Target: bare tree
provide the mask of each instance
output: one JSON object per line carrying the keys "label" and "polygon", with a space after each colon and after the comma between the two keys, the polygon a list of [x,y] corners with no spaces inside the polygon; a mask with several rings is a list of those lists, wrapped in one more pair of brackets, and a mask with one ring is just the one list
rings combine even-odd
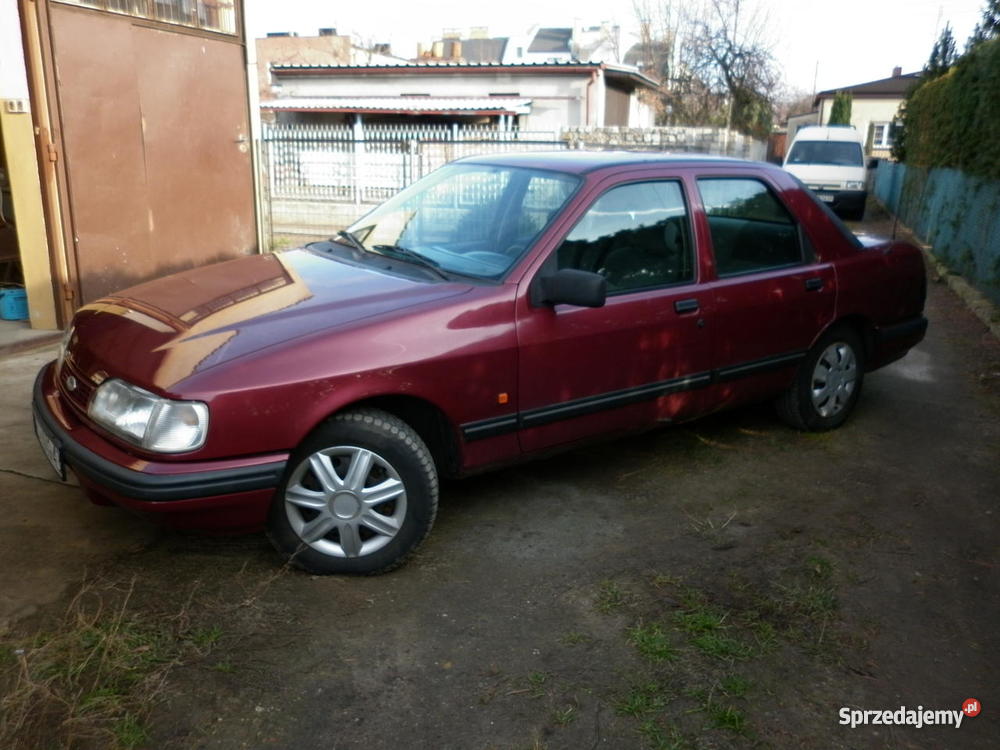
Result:
{"label": "bare tree", "polygon": [[741,19],[741,0],[710,0],[709,11],[695,26],[695,34],[692,40],[695,74],[703,81],[710,92],[726,97],[727,125],[758,136],[766,136],[770,131],[773,118],[773,93],[778,83],[774,59],[764,37],[767,19],[761,11],[747,12],[746,7]]}
{"label": "bare tree", "polygon": [[664,83],[660,114],[669,113],[674,121],[682,124],[727,126],[759,136],[765,136],[771,130],[775,92],[779,79],[766,32],[768,20],[759,3],[752,6],[745,0],[706,0],[680,3],[673,0],[636,0],[636,10],[643,47],[649,50],[649,70]]}

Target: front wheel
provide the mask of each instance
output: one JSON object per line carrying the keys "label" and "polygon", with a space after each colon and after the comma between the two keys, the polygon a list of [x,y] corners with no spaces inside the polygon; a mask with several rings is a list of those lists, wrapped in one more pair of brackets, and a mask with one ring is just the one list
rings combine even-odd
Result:
{"label": "front wheel", "polygon": [[290,459],[289,468],[273,499],[268,522],[268,535],[275,547],[295,565],[315,574],[347,573],[370,574],[386,572],[402,564],[429,533],[436,514],[438,495],[438,478],[429,450],[416,432],[403,421],[379,409],[357,409],[335,415],[304,441]]}
{"label": "front wheel", "polygon": [[827,333],[807,354],[799,368],[792,386],[776,400],[777,410],[782,419],[795,428],[806,431],[821,431],[837,428],[845,422],[860,396],[864,374],[864,352],[858,335],[849,327],[838,327]]}

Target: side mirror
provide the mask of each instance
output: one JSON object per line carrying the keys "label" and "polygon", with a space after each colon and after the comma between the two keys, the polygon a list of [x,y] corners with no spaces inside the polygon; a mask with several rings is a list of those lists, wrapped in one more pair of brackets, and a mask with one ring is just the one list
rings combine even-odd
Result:
{"label": "side mirror", "polygon": [[604,306],[606,299],[606,278],[600,274],[576,269],[566,268],[540,279],[540,302],[550,305],[564,304],[595,308]]}

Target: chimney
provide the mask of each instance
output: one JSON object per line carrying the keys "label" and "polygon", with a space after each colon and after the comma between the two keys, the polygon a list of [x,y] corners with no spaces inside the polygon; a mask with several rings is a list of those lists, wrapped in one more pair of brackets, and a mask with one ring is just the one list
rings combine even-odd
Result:
{"label": "chimney", "polygon": [[892,77],[895,78],[901,77],[902,69],[900,66],[896,66],[895,68],[894,66],[892,73]]}

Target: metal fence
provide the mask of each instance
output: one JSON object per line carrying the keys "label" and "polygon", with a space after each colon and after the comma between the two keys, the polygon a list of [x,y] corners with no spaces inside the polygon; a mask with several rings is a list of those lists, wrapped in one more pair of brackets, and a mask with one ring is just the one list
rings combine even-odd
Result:
{"label": "metal fence", "polygon": [[566,149],[568,144],[551,131],[506,131],[479,127],[435,126],[412,127],[388,125],[362,128],[328,125],[265,125],[262,139],[261,160],[264,176],[265,218],[273,245],[275,235],[326,235],[346,226],[378,204],[421,177],[457,158],[483,154]]}
{"label": "metal fence", "polygon": [[930,169],[882,160],[878,163],[875,179],[875,194],[893,214],[897,216],[923,240],[933,246],[933,254],[951,269],[960,274],[994,303],[1000,304],[1000,182],[970,175],[955,169],[943,168]]}
{"label": "metal fence", "polygon": [[263,197],[262,216],[266,237],[272,248],[309,237],[326,237],[345,227],[411,183],[452,160],[467,156],[513,152],[565,150],[570,148],[594,150],[616,149],[714,153],[763,160],[767,144],[742,135],[714,128],[575,128],[562,132],[544,131],[502,130],[491,127],[447,125],[371,125],[264,124],[261,148]]}

